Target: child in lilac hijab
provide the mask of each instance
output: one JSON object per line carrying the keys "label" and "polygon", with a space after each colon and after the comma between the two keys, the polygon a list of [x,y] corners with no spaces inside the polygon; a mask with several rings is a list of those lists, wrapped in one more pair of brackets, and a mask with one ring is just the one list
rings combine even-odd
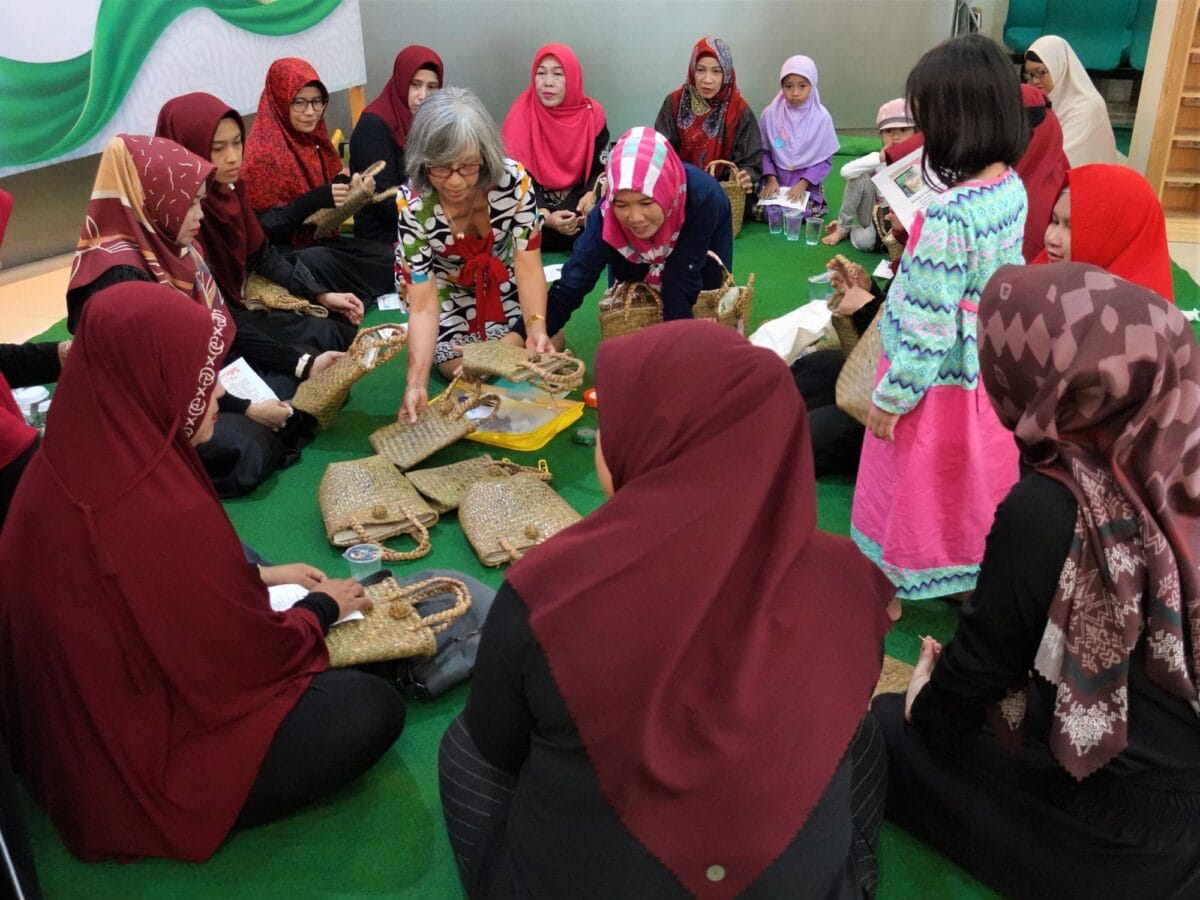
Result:
{"label": "child in lilac hijab", "polygon": [[805,217],[822,217],[827,211],[827,205],[820,185],[832,169],[832,157],[840,146],[830,114],[821,103],[818,88],[818,73],[815,63],[808,56],[796,55],[786,61],[780,71],[781,90],[763,112],[759,122],[764,149],[762,164],[764,176],[759,188],[759,198],[768,200],[782,193],[788,200],[799,201],[807,190],[810,195]]}

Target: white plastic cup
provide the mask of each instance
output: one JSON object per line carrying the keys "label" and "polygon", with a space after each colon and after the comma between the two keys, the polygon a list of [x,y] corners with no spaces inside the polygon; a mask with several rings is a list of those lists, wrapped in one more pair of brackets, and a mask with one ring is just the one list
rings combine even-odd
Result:
{"label": "white plastic cup", "polygon": [[349,565],[350,577],[360,582],[381,570],[383,553],[383,548],[377,544],[365,543],[355,545],[349,548],[343,553],[343,557]]}

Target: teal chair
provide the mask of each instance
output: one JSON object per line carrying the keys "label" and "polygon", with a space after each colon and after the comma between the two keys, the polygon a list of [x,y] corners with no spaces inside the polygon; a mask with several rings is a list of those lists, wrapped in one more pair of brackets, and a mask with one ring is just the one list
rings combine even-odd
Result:
{"label": "teal chair", "polygon": [[1131,43],[1131,26],[1136,0],[1047,0],[1044,33],[1062,36],[1071,46],[1087,70],[1108,71],[1118,68]]}
{"label": "teal chair", "polygon": [[1157,0],[1138,0],[1132,24],[1131,41],[1128,56],[1128,62],[1131,67],[1139,71],[1144,71],[1156,7]]}
{"label": "teal chair", "polygon": [[1043,25],[1046,14],[1047,0],[1010,0],[1003,33],[1004,43],[1016,53],[1023,54],[1030,44],[1044,33]]}

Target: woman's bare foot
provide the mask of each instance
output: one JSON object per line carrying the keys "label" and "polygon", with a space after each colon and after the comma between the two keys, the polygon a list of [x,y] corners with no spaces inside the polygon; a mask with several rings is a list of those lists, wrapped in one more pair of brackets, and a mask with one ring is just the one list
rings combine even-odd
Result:
{"label": "woman's bare foot", "polygon": [[836,221],[829,223],[826,229],[827,235],[820,240],[822,244],[830,246],[835,246],[848,237],[849,232],[841,229]]}

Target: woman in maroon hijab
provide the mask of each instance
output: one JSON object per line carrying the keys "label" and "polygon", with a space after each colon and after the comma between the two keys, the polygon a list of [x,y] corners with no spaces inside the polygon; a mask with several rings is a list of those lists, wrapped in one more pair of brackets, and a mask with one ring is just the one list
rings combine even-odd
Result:
{"label": "woman in maroon hijab", "polygon": [[[433,49],[419,45],[411,45],[395,56],[392,75],[377,98],[364,109],[351,135],[349,163],[352,172],[360,172],[379,160],[385,162],[385,168],[375,178],[376,191],[380,192],[406,181],[405,152],[413,117],[426,98],[445,83],[442,59]],[[397,239],[397,211],[394,203],[384,202],[370,205],[355,214],[354,231],[356,237],[393,246]]]}
{"label": "woman in maroon hijab", "polygon": [[[404,704],[384,680],[349,670],[328,671],[324,632],[337,617],[365,604],[362,588],[350,580],[328,581],[285,614],[272,611],[260,573],[248,562],[193,447],[212,434],[217,393],[216,367],[224,349],[226,311],[190,302],[166,285],[123,283],[92,296],[85,308],[48,419],[46,438],[19,485],[0,544],[4,589],[0,602],[0,725],[14,760],[72,851],[86,860],[159,856],[201,861],[212,854],[232,828],[281,816],[359,775],[391,746],[403,726]],[[30,561],[52,548],[53,571]]]}
{"label": "woman in maroon hijab", "polygon": [[880,811],[860,805],[884,767],[877,734],[859,729],[879,673],[891,586],[847,539],[817,531],[812,463],[805,415],[785,365],[775,355],[712,323],[683,320],[602,344],[596,359],[602,442],[597,444],[596,468],[609,502],[514,565],[491,610],[465,711],[446,733],[441,750],[442,799],[450,836],[468,896],[674,897],[793,896],[843,896],[871,889]]}

